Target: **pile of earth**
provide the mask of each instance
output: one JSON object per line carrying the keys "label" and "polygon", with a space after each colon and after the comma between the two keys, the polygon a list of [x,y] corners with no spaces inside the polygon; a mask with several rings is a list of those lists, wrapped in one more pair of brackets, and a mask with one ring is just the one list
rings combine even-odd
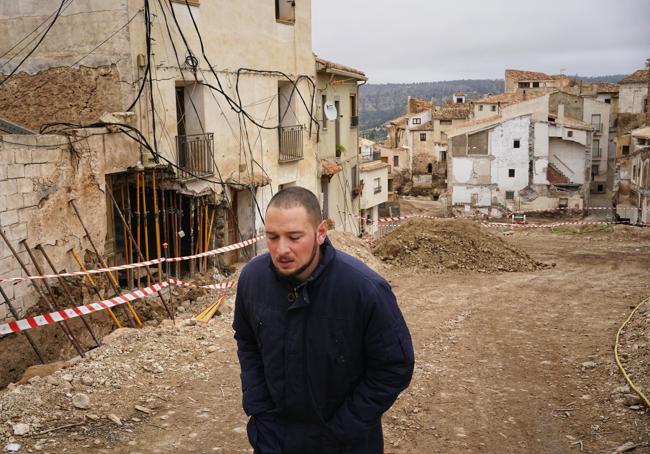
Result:
{"label": "pile of earth", "polygon": [[[619,341],[619,352],[621,363],[635,384],[646,397],[650,397],[650,377],[648,373],[650,369],[650,298],[648,298],[641,305],[622,332]],[[638,406],[643,404],[640,398],[634,392],[630,392],[622,397],[631,406]]]}
{"label": "pile of earth", "polygon": [[353,234],[332,230],[328,232],[328,236],[334,246],[339,249],[355,257],[360,260],[376,272],[381,273],[385,271],[386,265],[373,254],[369,244],[365,241]]}
{"label": "pile of earth", "polygon": [[374,254],[387,263],[402,266],[413,266],[430,269],[439,272],[455,270],[486,272],[514,271],[531,271],[547,267],[546,265],[533,259],[523,251],[507,243],[501,238],[489,232],[472,221],[451,220],[412,219],[384,236],[375,243],[373,249]]}

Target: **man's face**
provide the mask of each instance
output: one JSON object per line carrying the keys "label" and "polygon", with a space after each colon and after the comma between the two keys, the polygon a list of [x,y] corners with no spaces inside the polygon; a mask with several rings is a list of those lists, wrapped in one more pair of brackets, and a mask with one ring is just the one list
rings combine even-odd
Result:
{"label": "man's face", "polygon": [[287,208],[272,206],[266,212],[265,227],[268,247],[273,264],[280,274],[287,277],[294,277],[300,280],[306,279],[317,267],[320,257],[320,250],[319,246],[323,244],[327,233],[325,222],[316,225],[314,220],[309,216],[305,208],[301,206]]}

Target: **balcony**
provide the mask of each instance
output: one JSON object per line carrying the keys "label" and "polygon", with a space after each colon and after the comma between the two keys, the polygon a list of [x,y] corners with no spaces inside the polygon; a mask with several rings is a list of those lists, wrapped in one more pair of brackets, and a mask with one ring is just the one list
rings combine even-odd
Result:
{"label": "balcony", "polygon": [[362,161],[364,162],[368,162],[377,161],[381,160],[381,152],[377,151],[373,151],[372,154],[366,155],[362,155],[360,156]]}
{"label": "balcony", "polygon": [[214,144],[213,133],[177,136],[176,162],[178,178],[182,180],[191,179],[197,177],[211,176],[214,172],[214,163],[213,152]]}
{"label": "balcony", "polygon": [[377,186],[373,188],[373,193],[376,194],[380,193],[382,191],[382,187],[381,186]]}
{"label": "balcony", "polygon": [[350,118],[350,123],[351,127],[357,127],[359,124],[359,116],[353,116],[351,117]]}
{"label": "balcony", "polygon": [[279,162],[289,162],[302,159],[303,157],[303,125],[296,125],[298,126],[280,127],[279,130]]}

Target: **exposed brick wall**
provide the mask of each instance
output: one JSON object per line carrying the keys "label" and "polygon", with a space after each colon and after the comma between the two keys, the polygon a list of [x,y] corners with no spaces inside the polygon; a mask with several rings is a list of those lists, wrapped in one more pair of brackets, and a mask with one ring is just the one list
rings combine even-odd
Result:
{"label": "exposed brick wall", "polygon": [[[126,169],[136,165],[139,154],[134,143],[120,134],[89,136],[87,140],[76,139],[73,150],[64,137],[49,135],[7,135],[0,137],[0,227],[31,272],[37,273],[21,241],[27,240],[30,248],[42,243],[51,259],[59,269],[77,270],[78,266],[68,252],[73,247],[78,253],[90,248],[81,226],[68,202],[73,199],[98,248],[103,249],[107,226],[105,184],[106,174]],[[39,301],[31,283],[21,282],[13,285],[4,283],[3,288],[22,316]],[[0,238],[0,276],[13,277],[25,275],[18,262],[4,242]],[[9,313],[4,301],[0,300],[0,321],[8,317]],[[51,272],[46,263],[42,261],[39,265],[46,272]],[[41,261],[40,254],[36,253],[37,258]],[[56,287],[56,282],[49,282]]]}
{"label": "exposed brick wall", "polygon": [[569,179],[558,171],[550,164],[547,168],[547,177],[548,181],[552,184],[566,184],[570,183]]}
{"label": "exposed brick wall", "polygon": [[3,118],[38,132],[42,124],[53,121],[62,121],[76,123],[90,123],[98,120],[103,113],[122,111],[120,83],[116,65],[93,68],[86,67],[74,68],[62,67],[48,69],[33,75],[22,72],[14,75],[0,90],[0,111]]}

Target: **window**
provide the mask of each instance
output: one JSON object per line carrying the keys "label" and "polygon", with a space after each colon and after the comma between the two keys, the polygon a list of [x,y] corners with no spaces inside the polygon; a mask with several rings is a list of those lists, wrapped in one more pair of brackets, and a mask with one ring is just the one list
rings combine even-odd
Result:
{"label": "window", "polygon": [[420,133],[420,141],[426,141],[427,139],[427,134],[425,133]]}
{"label": "window", "polygon": [[357,127],[359,119],[357,109],[357,103],[356,94],[350,94],[350,112],[351,124],[350,122],[351,127]]}
{"label": "window", "polygon": [[358,184],[358,177],[357,166],[355,165],[351,167],[351,184],[356,187]]}
{"label": "window", "polygon": [[327,99],[326,95],[322,95],[322,127],[323,129],[327,129],[328,121],[326,114],[326,107]]}
{"label": "window", "polygon": [[629,145],[623,145],[622,148],[622,155],[625,156],[629,155]]}
{"label": "window", "polygon": [[515,169],[509,169],[508,172],[508,174],[510,178],[514,178],[515,176]]}
{"label": "window", "polygon": [[573,137],[573,131],[567,131],[567,137]]}
{"label": "window", "polygon": [[440,161],[446,161],[446,151],[440,151]]}
{"label": "window", "polygon": [[507,201],[508,200],[514,200],[514,191],[506,191],[505,196]]}
{"label": "window", "polygon": [[602,128],[601,121],[601,115],[599,114],[592,114],[591,119],[591,124],[594,129],[595,132],[600,132]]}
{"label": "window", "polygon": [[597,192],[604,192],[604,185],[600,184],[598,184],[597,187]]}
{"label": "window", "polygon": [[519,88],[528,88],[530,86],[529,83],[530,82],[519,82],[518,85]]}
{"label": "window", "polygon": [[497,110],[497,106],[496,105],[492,105],[491,107],[491,111],[495,112]]}
{"label": "window", "polygon": [[432,163],[428,163],[427,167],[427,171],[428,173],[432,173],[433,171],[433,167]]}
{"label": "window", "polygon": [[608,98],[604,100],[605,103],[610,104],[611,104],[611,100],[612,99]]}
{"label": "window", "polygon": [[411,124],[413,125],[417,125],[421,124],[421,119],[417,117],[411,120]]}
{"label": "window", "polygon": [[592,149],[592,156],[595,157],[599,157],[601,156],[600,143],[599,139],[595,139],[593,140]]}
{"label": "window", "polygon": [[513,148],[517,149],[520,148],[520,141],[519,139],[515,139],[513,142]]}
{"label": "window", "polygon": [[456,98],[456,103],[463,103],[464,99],[465,98],[459,97]]}
{"label": "window", "polygon": [[481,111],[483,111],[483,107],[484,107],[482,104],[478,106],[478,110]]}
{"label": "window", "polygon": [[293,24],[295,21],[295,0],[275,0],[275,9],[276,21],[289,24]]}
{"label": "window", "polygon": [[442,125],[452,125],[452,120],[441,120],[440,123]]}
{"label": "window", "polygon": [[379,178],[374,178],[373,183],[373,193],[375,194],[380,193],[382,189],[381,186],[381,179]]}
{"label": "window", "polygon": [[540,87],[540,83],[538,82],[532,82],[532,88],[538,88]]}
{"label": "window", "polygon": [[393,156],[393,166],[395,167],[399,167],[399,156]]}
{"label": "window", "polygon": [[592,165],[591,174],[592,174],[592,178],[599,175],[599,165]]}

